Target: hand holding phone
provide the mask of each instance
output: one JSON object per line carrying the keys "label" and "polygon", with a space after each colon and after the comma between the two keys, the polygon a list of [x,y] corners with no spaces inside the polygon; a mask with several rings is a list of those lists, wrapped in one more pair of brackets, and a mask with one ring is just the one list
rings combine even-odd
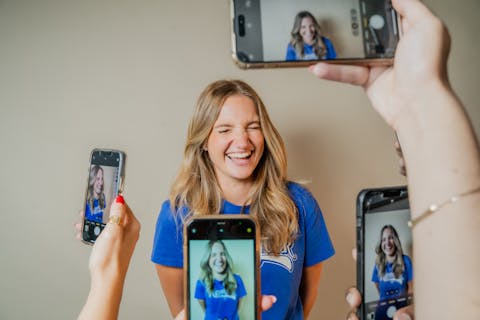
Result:
{"label": "hand holding phone", "polygon": [[245,215],[238,215],[224,214],[190,218],[185,225],[184,239],[185,282],[185,311],[187,320],[202,319],[252,319],[256,320],[260,319],[259,290],[259,239],[255,220]]}
{"label": "hand holding phone", "polygon": [[88,175],[87,186],[85,194],[84,213],[82,224],[82,242],[89,244],[93,244],[108,221],[109,217],[110,206],[118,194],[122,192],[123,188],[125,161],[125,155],[122,151],[103,149],[94,149],[91,153],[88,171]]}

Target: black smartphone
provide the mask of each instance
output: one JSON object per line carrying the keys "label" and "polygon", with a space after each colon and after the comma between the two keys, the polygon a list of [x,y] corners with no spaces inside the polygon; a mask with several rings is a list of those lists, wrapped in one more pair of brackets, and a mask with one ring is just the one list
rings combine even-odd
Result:
{"label": "black smartphone", "polygon": [[391,0],[231,0],[231,23],[233,60],[242,68],[302,67],[320,60],[325,60],[333,63],[356,64],[380,64],[387,65],[392,63],[401,32],[399,17],[392,6]]}
{"label": "black smartphone", "polygon": [[185,223],[184,232],[184,258],[185,264],[184,284],[186,320],[219,319],[247,319],[258,320],[261,316],[259,301],[260,294],[259,289],[259,242],[258,229],[254,220],[247,215],[227,214],[193,217]]}
{"label": "black smartphone", "polygon": [[392,187],[368,189],[362,190],[357,197],[357,214],[356,218],[357,242],[357,286],[362,296],[362,303],[359,309],[359,316],[361,320],[388,320],[393,319],[395,312],[413,302],[413,274],[412,251],[412,234],[408,223],[410,216],[407,187],[403,186],[398,187]]}
{"label": "black smartphone", "polygon": [[123,189],[126,156],[124,152],[118,150],[100,149],[94,149],[90,155],[87,184],[85,195],[83,220],[82,225],[82,239],[84,243],[93,244],[105,226],[108,221],[110,208],[112,203],[118,194],[122,193]]}

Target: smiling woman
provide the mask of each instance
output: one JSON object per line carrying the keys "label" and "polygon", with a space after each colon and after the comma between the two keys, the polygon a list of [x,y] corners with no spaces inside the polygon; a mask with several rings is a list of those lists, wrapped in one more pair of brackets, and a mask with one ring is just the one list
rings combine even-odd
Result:
{"label": "smiling woman", "polygon": [[244,284],[239,274],[233,273],[233,261],[223,241],[208,241],[201,263],[201,273],[196,285],[195,296],[205,313],[205,319],[239,319],[238,310],[243,297],[247,294]]}
{"label": "smiling woman", "polygon": [[[264,139],[255,105],[251,99],[242,95],[235,95],[227,98],[214,125],[214,127],[207,141],[207,146],[204,150],[208,153],[216,174],[216,177],[224,192],[234,191],[239,187],[250,189],[254,179],[253,174],[263,154],[264,148]],[[231,198],[233,202],[243,204],[246,200],[238,197],[238,193],[233,192],[226,197]]]}
{"label": "smiling woman", "polygon": [[[173,184],[169,201],[164,202],[157,223],[151,260],[156,264],[157,272],[172,314],[176,316],[183,308],[183,223],[188,217],[200,215],[245,213],[253,216],[260,227],[262,242],[261,273],[261,294],[277,296],[277,303],[270,309],[262,314],[262,319],[294,319],[306,317],[313,306],[320,278],[321,262],[333,255],[334,251],[319,206],[311,194],[303,186],[287,181],[287,165],[285,148],[281,137],[271,121],[264,104],[256,92],[246,83],[236,80],[220,80],[209,85],[200,95],[189,126],[183,161],[178,175]],[[212,260],[211,270],[221,269],[226,260],[219,259]],[[211,251],[221,255],[222,246],[218,244]]]}
{"label": "smiling woman", "polygon": [[307,11],[300,11],[295,17],[294,24],[291,33],[291,39],[288,45],[285,61],[300,60],[334,59],[336,58],[336,53],[333,44],[327,37],[323,35],[320,25],[312,14]]}

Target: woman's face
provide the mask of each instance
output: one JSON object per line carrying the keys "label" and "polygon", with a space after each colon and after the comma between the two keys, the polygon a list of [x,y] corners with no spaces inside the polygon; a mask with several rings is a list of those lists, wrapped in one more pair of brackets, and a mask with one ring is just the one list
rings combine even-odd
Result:
{"label": "woman's face", "polygon": [[385,254],[387,256],[391,257],[395,255],[396,249],[394,241],[394,235],[393,231],[389,228],[387,228],[383,231],[382,236],[382,241],[381,246],[382,250]]}
{"label": "woman's face", "polygon": [[316,35],[315,27],[312,18],[308,17],[306,17],[302,19],[299,32],[302,38],[303,42],[309,45],[313,45]]}
{"label": "woman's face", "polygon": [[252,175],[262,156],[264,149],[264,139],[257,110],[253,102],[250,98],[243,95],[233,95],[225,100],[224,104],[209,136],[207,142],[207,148],[210,159],[212,161],[216,176],[221,188],[223,189],[238,183],[251,183],[252,179]]}
{"label": "woman's face", "polygon": [[95,195],[100,195],[103,191],[104,180],[103,177],[103,170],[98,170],[97,174],[96,174],[93,186],[93,188]]}
{"label": "woman's face", "polygon": [[213,244],[209,260],[209,266],[211,269],[214,275],[218,275],[224,273],[227,266],[227,262],[223,245],[217,242]]}

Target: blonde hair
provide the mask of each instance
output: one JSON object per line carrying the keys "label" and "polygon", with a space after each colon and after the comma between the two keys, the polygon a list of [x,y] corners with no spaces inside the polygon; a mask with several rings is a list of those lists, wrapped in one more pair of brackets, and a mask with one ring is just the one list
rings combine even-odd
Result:
{"label": "blonde hair", "polygon": [[292,28],[291,35],[291,40],[290,42],[296,53],[298,57],[303,58],[304,54],[304,44],[302,36],[300,35],[301,23],[304,18],[310,18],[313,23],[315,31],[315,39],[313,45],[313,49],[315,53],[318,58],[324,58],[327,52],[325,45],[321,37],[322,35],[322,31],[320,26],[314,16],[310,12],[306,11],[300,11],[295,17],[294,24]]}
{"label": "blonde hair", "polygon": [[[96,176],[100,170],[103,174],[104,173],[103,169],[98,165],[93,165],[90,170],[89,185],[87,191],[87,202],[90,206],[93,214],[94,206],[94,201],[95,197],[94,186],[96,178]],[[99,196],[98,201],[99,205],[101,208],[105,208],[106,204],[106,200],[105,195],[103,192],[104,188],[104,185],[102,185],[101,193]]]}
{"label": "blonde hair", "polygon": [[235,291],[237,287],[237,283],[233,273],[234,266],[233,261],[224,243],[220,240],[212,240],[207,243],[205,251],[200,263],[201,272],[200,273],[199,279],[204,282],[206,288],[208,293],[212,294],[214,286],[214,280],[213,273],[210,266],[210,258],[213,246],[215,243],[219,243],[223,247],[226,260],[225,277],[223,283],[225,289],[231,296]]}
{"label": "blonde hair", "polygon": [[261,233],[265,250],[278,255],[287,245],[293,241],[298,229],[297,209],[289,194],[287,187],[287,161],[284,143],[269,117],[264,104],[254,89],[244,82],[239,80],[220,80],[209,84],[200,95],[195,108],[189,125],[183,160],[180,170],[171,188],[170,201],[174,212],[182,207],[188,209],[190,215],[207,215],[220,213],[222,202],[222,192],[215,175],[214,168],[207,152],[203,150],[217,118],[226,99],[235,95],[242,95],[251,99],[256,107],[265,141],[265,146],[263,154],[253,174],[255,180],[249,193],[250,204],[250,215],[257,220]]}
{"label": "blonde hair", "polygon": [[393,263],[393,271],[395,278],[399,278],[403,273],[405,269],[405,265],[403,257],[403,251],[400,239],[399,240],[398,234],[395,228],[391,225],[385,225],[380,232],[380,238],[374,251],[377,253],[376,261],[375,262],[380,276],[382,276],[382,278],[385,273],[386,267],[386,256],[381,247],[382,245],[382,239],[384,230],[389,229],[391,230],[394,236],[395,252],[395,257]]}

